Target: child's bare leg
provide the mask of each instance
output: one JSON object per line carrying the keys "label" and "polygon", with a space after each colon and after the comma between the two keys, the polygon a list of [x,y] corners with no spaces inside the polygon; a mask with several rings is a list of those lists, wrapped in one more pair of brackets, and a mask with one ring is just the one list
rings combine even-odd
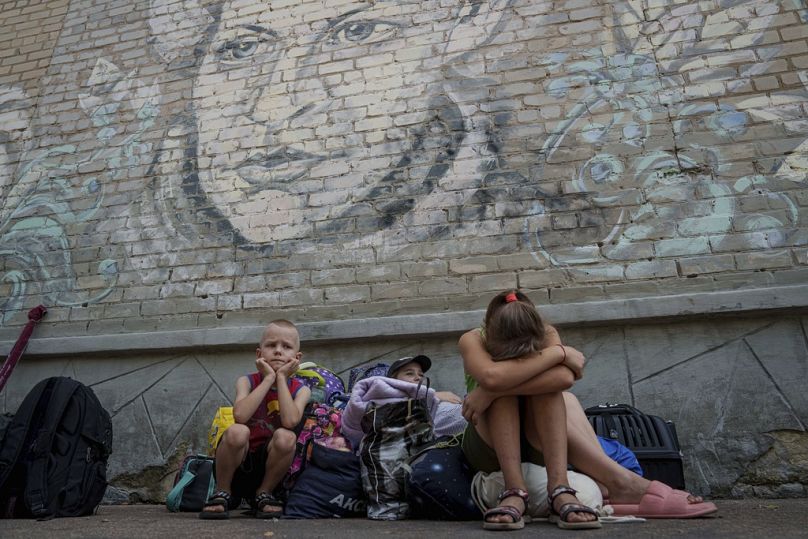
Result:
{"label": "child's bare leg", "polygon": [[[576,438],[593,447],[597,446],[600,447],[600,443],[585,414],[585,413],[576,396],[568,392],[563,392],[567,417],[568,447],[570,438]],[[605,485],[595,480],[605,500],[609,495],[608,489]]]}
{"label": "child's bare leg", "polygon": [[[605,454],[578,400],[572,395],[566,392],[565,399],[567,414],[567,427],[569,461],[579,470],[607,488],[610,503],[638,503],[651,482],[620,465]],[[699,496],[689,495],[687,500],[691,503],[699,503],[704,500]]]}
{"label": "child's bare leg", "polygon": [[[258,489],[257,493],[265,492],[271,493],[280,482],[290,467],[294,458],[294,454],[297,437],[294,432],[284,428],[279,428],[273,434],[268,446],[264,477]],[[266,512],[274,512],[283,508],[267,505],[262,509]]]}
{"label": "child's bare leg", "polygon": [[596,434],[591,426],[579,401],[574,394],[567,392],[563,392],[567,421],[567,432],[574,431],[580,434],[583,439],[588,439],[589,444],[600,445]]}
{"label": "child's bare leg", "polygon": [[[533,447],[542,451],[548,478],[548,494],[560,485],[569,485],[567,473],[567,442],[566,407],[564,398],[561,392],[529,396],[526,414],[525,431],[528,441]],[[582,522],[596,520],[597,516],[584,512],[571,512],[565,519],[569,522]],[[554,508],[557,510],[567,503],[580,503],[572,494],[565,494],[558,495],[554,502]]]}
{"label": "child's bare leg", "polygon": [[[484,442],[494,449],[503,477],[505,489],[517,488],[527,490],[521,467],[520,428],[520,417],[517,397],[502,397],[494,400],[475,426],[478,433]],[[505,498],[500,502],[500,506],[510,505],[525,512],[524,501],[520,498],[515,496]],[[493,515],[487,521],[497,523],[510,523],[513,519],[507,515]]]}
{"label": "child's bare leg", "polygon": [[[232,480],[235,472],[246,456],[249,449],[249,438],[250,432],[248,426],[241,424],[234,424],[225,430],[219,443],[215,454],[216,484],[217,490],[221,490],[230,494]],[[222,512],[229,509],[220,505],[205,506],[202,511],[217,512]]]}

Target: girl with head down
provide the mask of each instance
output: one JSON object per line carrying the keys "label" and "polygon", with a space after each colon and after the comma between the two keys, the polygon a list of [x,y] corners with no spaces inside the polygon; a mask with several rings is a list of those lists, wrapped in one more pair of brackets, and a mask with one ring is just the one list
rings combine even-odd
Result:
{"label": "girl with head down", "polygon": [[464,452],[473,468],[486,473],[502,469],[506,486],[499,498],[501,504],[485,513],[485,529],[521,529],[524,525],[523,515],[529,498],[521,467],[522,460],[546,466],[548,479],[548,500],[552,521],[562,528],[600,528],[597,511],[579,503],[567,478],[568,462],[598,482],[617,515],[630,515],[652,518],[684,518],[708,515],[718,511],[715,505],[656,481],[649,481],[621,466],[604,453],[577,399],[565,391],[583,376],[585,358],[577,349],[563,344],[556,329],[544,322],[530,299],[519,290],[509,290],[496,295],[488,305],[483,326],[465,333],[459,342],[469,392],[463,404],[463,414],[469,422],[463,441]]}

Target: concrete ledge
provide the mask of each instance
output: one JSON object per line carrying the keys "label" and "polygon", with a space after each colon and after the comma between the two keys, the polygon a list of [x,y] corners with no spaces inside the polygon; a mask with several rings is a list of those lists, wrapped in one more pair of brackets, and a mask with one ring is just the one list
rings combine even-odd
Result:
{"label": "concrete ledge", "polygon": [[[808,285],[640,298],[542,306],[542,313],[557,326],[584,325],[608,325],[629,322],[643,323],[657,320],[725,314],[745,315],[775,311],[808,311]],[[262,326],[244,326],[188,330],[77,336],[73,337],[32,337],[25,356],[60,357],[87,354],[115,354],[254,346]],[[302,340],[307,343],[322,344],[347,340],[434,336],[459,333],[480,324],[485,311],[471,311],[397,316],[304,323],[299,324]],[[10,341],[0,342],[0,354],[7,355],[14,343]]]}

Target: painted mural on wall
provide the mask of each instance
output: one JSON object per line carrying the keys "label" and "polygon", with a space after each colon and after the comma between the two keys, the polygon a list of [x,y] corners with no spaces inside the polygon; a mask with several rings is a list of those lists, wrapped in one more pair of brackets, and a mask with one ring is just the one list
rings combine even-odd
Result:
{"label": "painted mural on wall", "polygon": [[[808,230],[799,203],[806,187],[808,75],[783,60],[788,42],[776,32],[790,16],[808,24],[805,2],[719,1],[709,13],[688,2],[653,8],[640,1],[608,2],[590,7],[598,16],[554,11],[553,4],[502,0],[469,0],[448,8],[431,1],[312,2],[275,5],[235,0],[218,2],[151,0],[145,11],[143,44],[155,69],[141,69],[102,49],[75,89],[78,137],[64,135],[65,143],[43,144],[49,129],[21,88],[0,89],[2,209],[0,219],[4,321],[40,296],[52,305],[85,305],[104,300],[119,284],[121,272],[173,265],[178,253],[203,247],[229,248],[234,260],[255,257],[274,260],[280,272],[289,253],[335,254],[342,263],[372,262],[373,249],[515,233],[519,248],[534,255],[536,266],[622,268],[626,261],[708,253],[788,248],[808,244]],[[92,264],[75,254],[103,230],[105,238]],[[783,79],[783,72],[797,77],[797,84]]]}
{"label": "painted mural on wall", "polygon": [[[157,86],[146,87],[124,74],[112,63],[100,58],[87,83],[91,92],[79,94],[80,107],[92,124],[99,147],[82,157],[76,145],[66,144],[38,151],[24,151],[29,134],[23,130],[18,140],[8,137],[5,142],[5,160],[13,164],[22,153],[16,173],[6,171],[5,179],[14,179],[1,186],[5,189],[0,220],[0,256],[3,260],[3,277],[6,299],[2,307],[3,319],[23,308],[23,297],[39,295],[50,306],[86,305],[100,301],[110,293],[117,282],[118,261],[114,259],[99,260],[92,277],[81,284],[75,270],[68,227],[89,222],[103,210],[105,194],[120,176],[123,169],[139,161],[151,148],[141,141],[142,134],[153,125],[157,110]],[[7,134],[13,134],[17,127],[27,127],[27,96],[17,88],[6,88],[4,94]],[[139,121],[127,127],[115,119],[121,107],[130,107]],[[97,174],[79,174],[84,170],[94,170]],[[31,292],[30,286],[39,288]]]}

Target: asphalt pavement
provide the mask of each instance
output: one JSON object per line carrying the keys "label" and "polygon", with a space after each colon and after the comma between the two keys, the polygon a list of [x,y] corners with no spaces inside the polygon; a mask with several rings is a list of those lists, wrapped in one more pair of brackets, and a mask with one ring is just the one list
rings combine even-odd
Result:
{"label": "asphalt pavement", "polygon": [[354,539],[367,537],[435,539],[446,537],[461,537],[465,539],[500,537],[504,535],[514,538],[539,535],[543,538],[568,538],[580,533],[589,538],[604,537],[667,539],[672,538],[801,538],[808,539],[808,499],[767,500],[752,499],[748,500],[714,500],[720,509],[717,517],[688,520],[649,520],[638,523],[604,524],[601,530],[571,531],[561,530],[546,521],[535,521],[519,531],[500,533],[481,530],[481,522],[457,522],[410,520],[386,522],[357,519],[289,520],[261,520],[233,511],[229,520],[223,521],[200,520],[195,513],[170,513],[161,505],[118,505],[100,506],[96,515],[88,517],[55,519],[47,521],[25,520],[0,520],[0,537],[4,539],[111,538],[175,538],[190,537],[202,539],[281,538],[300,539],[305,538]]}

